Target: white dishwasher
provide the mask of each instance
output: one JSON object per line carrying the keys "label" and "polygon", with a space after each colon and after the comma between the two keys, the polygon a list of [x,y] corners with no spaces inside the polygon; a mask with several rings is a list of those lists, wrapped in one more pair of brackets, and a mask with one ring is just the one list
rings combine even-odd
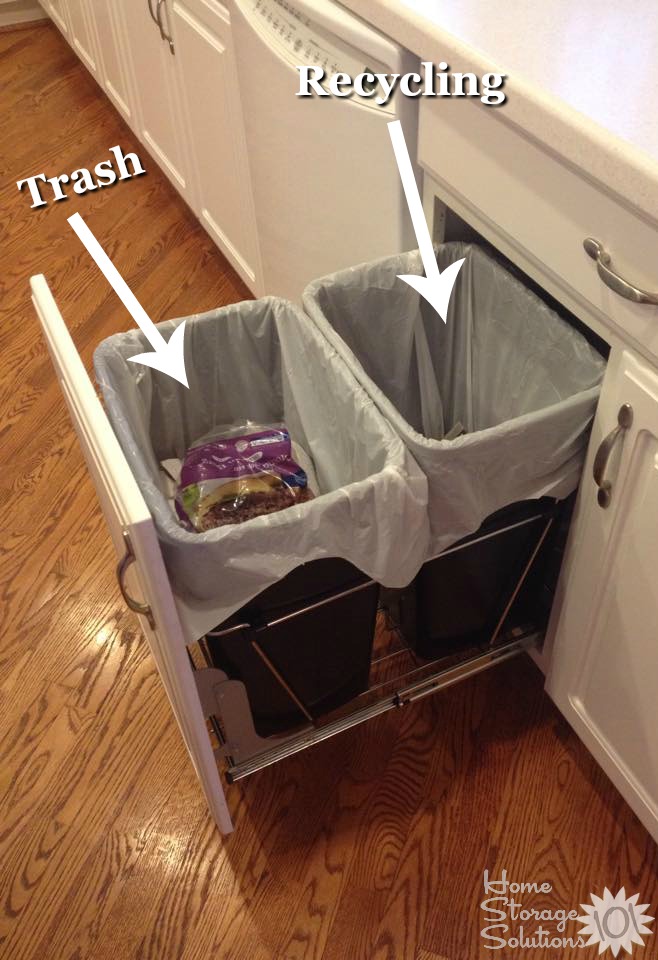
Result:
{"label": "white dishwasher", "polygon": [[407,73],[418,63],[411,55],[331,0],[231,0],[231,15],[263,270],[263,292],[298,301],[308,281],[354,264],[410,249],[416,245],[386,125],[392,120],[401,119],[411,156],[415,156],[417,133],[417,102],[396,92],[386,105],[376,105],[376,97],[299,97],[300,75],[297,66],[314,65],[324,68],[327,80],[335,73]]}

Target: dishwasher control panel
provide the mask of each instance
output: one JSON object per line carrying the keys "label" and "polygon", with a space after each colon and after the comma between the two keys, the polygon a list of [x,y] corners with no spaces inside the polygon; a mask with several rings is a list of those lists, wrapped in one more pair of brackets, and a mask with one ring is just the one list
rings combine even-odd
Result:
{"label": "dishwasher control panel", "polygon": [[324,68],[327,80],[335,73],[344,72],[352,76],[364,71],[375,72],[386,72],[386,67],[377,63],[364,63],[364,55],[332,34],[287,0],[252,0],[252,16],[254,23],[266,36],[270,44],[289,60],[292,65],[315,65]]}

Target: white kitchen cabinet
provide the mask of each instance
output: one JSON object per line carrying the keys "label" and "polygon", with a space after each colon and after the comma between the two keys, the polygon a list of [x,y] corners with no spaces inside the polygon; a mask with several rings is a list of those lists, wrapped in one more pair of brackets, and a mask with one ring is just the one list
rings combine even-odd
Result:
{"label": "white kitchen cabinet", "polygon": [[261,285],[255,215],[250,185],[249,170],[229,12],[215,0],[173,0],[171,17],[176,57],[179,61],[184,108],[190,124],[193,168],[197,183],[197,214],[204,227],[252,291],[259,293]]}
{"label": "white kitchen cabinet", "polygon": [[120,0],[112,5],[105,0],[44,0],[46,9],[143,144],[197,214],[199,220],[251,291],[258,295],[263,291],[256,224],[229,12],[218,0]]}
{"label": "white kitchen cabinet", "polygon": [[127,122],[132,126],[136,123],[135,117],[134,94],[127,51],[127,32],[124,12],[122,4],[111,4],[104,0],[88,0],[90,13],[97,39],[100,63],[100,82],[108,96]]}
{"label": "white kitchen cabinet", "polygon": [[191,182],[189,171],[189,132],[181,107],[181,93],[178,61],[173,52],[166,0],[123,0],[121,6],[125,19],[131,68],[135,79],[136,115],[133,128],[180,194],[193,206]]}
{"label": "white kitchen cabinet", "polygon": [[69,39],[80,58],[88,69],[96,78],[100,79],[98,48],[96,32],[91,7],[91,0],[66,0],[68,8]]}
{"label": "white kitchen cabinet", "polygon": [[[544,652],[536,659],[547,674],[547,691],[652,835],[658,839],[658,694],[658,579],[654,573],[658,521],[658,348],[655,306],[633,303],[607,288],[582,246],[586,236],[596,236],[611,251],[635,251],[634,258],[619,261],[625,275],[654,288],[658,228],[565,165],[492,112],[469,105],[447,104],[421,106],[419,160],[425,171],[425,208],[432,216],[439,205],[434,237],[439,238],[446,206],[473,227],[612,346]],[[601,468],[606,437],[611,447],[603,481],[611,483],[609,506],[600,507],[593,469],[598,451]],[[633,408],[632,425],[611,437],[624,403]],[[441,149],[449,141],[451,151]]]}
{"label": "white kitchen cabinet", "polygon": [[126,30],[122,5],[111,4],[104,0],[43,0],[43,7],[64,34],[84,64],[101,85],[124,118],[130,123],[134,123],[134,98],[131,86],[126,48]]}
{"label": "white kitchen cabinet", "polygon": [[[652,835],[658,838],[658,750],[655,742],[658,725],[658,578],[656,574],[656,549],[658,525],[658,372],[629,351],[617,350],[611,356],[598,411],[569,550],[562,575],[562,587],[555,615],[555,637],[548,668],[547,691]],[[597,452],[601,461],[606,437],[611,448],[604,480],[610,483],[610,504],[606,509],[599,506],[592,470]],[[614,434],[620,408],[627,403],[632,409],[632,424]]]}
{"label": "white kitchen cabinet", "polygon": [[69,14],[67,0],[41,0],[42,8],[49,14],[53,21],[65,36],[69,39]]}
{"label": "white kitchen cabinet", "polygon": [[[499,114],[469,103],[444,102],[422,104],[418,158],[426,173],[426,208],[433,212],[435,195],[613,346],[601,397],[545,650],[546,690],[654,837],[658,840],[658,695],[658,579],[655,568],[658,515],[658,308],[621,299],[603,283],[583,248],[585,237],[596,236],[614,255],[615,265],[636,282],[654,289],[658,225],[547,151]],[[229,13],[218,0],[122,0],[116,5],[100,0],[43,0],[44,6],[83,59],[94,58],[93,35],[85,11],[93,8],[103,82],[111,97],[252,291],[260,292],[260,268]],[[162,634],[146,631],[217,821],[227,830],[229,822],[184,657],[168,662],[166,637],[173,638],[171,650],[184,649],[178,616],[154,574],[141,584],[166,627]],[[142,572],[152,565],[164,576],[145,508],[122,466],[130,497],[114,528],[130,528]],[[592,474],[596,454],[617,426],[619,410],[629,404],[633,422],[611,439],[604,480],[610,483],[610,504],[602,508]],[[101,431],[109,452],[101,466],[112,483],[120,453],[86,385],[91,418]],[[42,288],[43,314],[59,328],[61,321]],[[67,355],[69,381],[81,370]]]}
{"label": "white kitchen cabinet", "polygon": [[658,362],[658,306],[637,303],[616,294],[601,279],[594,263],[583,247],[586,238],[596,238],[611,256],[613,267],[636,286],[655,289],[658,257],[658,225],[558,159],[504,120],[504,115],[471,102],[451,101],[421,103],[419,131],[419,160],[440,195],[451,208],[599,335],[608,339],[610,330]]}

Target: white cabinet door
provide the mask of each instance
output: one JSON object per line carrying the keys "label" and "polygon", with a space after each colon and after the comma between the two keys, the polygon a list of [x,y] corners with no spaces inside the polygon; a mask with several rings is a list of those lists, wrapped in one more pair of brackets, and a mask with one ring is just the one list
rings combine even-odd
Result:
{"label": "white cabinet door", "polygon": [[122,0],[122,9],[125,17],[132,72],[135,79],[137,134],[179,192],[192,204],[188,170],[188,140],[187,129],[181,110],[177,59],[170,49],[170,45],[164,35],[168,29],[166,0]]}
{"label": "white cabinet door", "polygon": [[67,0],[69,27],[69,40],[77,54],[92,74],[99,79],[99,65],[96,35],[93,22],[93,16],[91,8],[91,0]]}
{"label": "white cabinet door", "polygon": [[172,25],[176,57],[180,62],[180,76],[186,114],[189,120],[194,170],[198,182],[196,211],[205,228],[252,291],[260,294],[260,275],[256,228],[238,83],[228,11],[216,0],[172,0]]}
{"label": "white cabinet door", "polygon": [[99,80],[108,96],[127,122],[132,126],[136,124],[134,113],[134,96],[129,67],[129,58],[127,52],[127,32],[122,4],[108,3],[108,0],[89,0],[89,7],[98,42],[100,74]]}
{"label": "white cabinet door", "polygon": [[125,555],[124,534],[128,535],[134,561],[127,572],[127,582],[130,595],[146,604],[148,612],[140,612],[140,622],[211,812],[222,832],[231,832],[232,825],[203,713],[174,600],[163,561],[153,521],[119,444],[43,276],[31,279],[32,297],[64,396],[66,401],[109,529],[119,556]]}
{"label": "white cabinet door", "polygon": [[41,0],[42,6],[62,32],[68,37],[69,33],[69,18],[68,13],[67,0]]}
{"label": "white cabinet door", "polygon": [[[605,381],[580,494],[579,510],[562,579],[564,593],[558,603],[555,639],[547,677],[547,691],[653,836],[658,837],[658,373],[627,350],[612,354]],[[604,509],[597,504],[597,489],[592,477],[593,459],[607,436],[611,443],[605,479],[610,482],[610,505]],[[628,403],[632,409],[632,425],[611,438],[621,407]]]}

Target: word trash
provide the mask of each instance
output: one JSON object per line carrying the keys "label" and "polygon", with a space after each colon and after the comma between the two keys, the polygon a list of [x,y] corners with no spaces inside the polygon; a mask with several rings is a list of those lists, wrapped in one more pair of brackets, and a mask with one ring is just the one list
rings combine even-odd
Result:
{"label": "word trash", "polygon": [[[80,195],[110,186],[116,182],[146,173],[136,153],[124,153],[119,145],[109,148],[113,158],[96,163],[92,173],[87,167],[78,169],[69,174],[64,173],[58,176],[48,177],[43,172],[16,182],[20,192],[27,185],[33,202],[32,209],[48,204],[48,199],[44,199],[45,184],[49,184],[52,195],[51,200],[58,201],[69,198],[62,185],[73,184],[73,191]],[[128,165],[130,162],[132,173]]]}

